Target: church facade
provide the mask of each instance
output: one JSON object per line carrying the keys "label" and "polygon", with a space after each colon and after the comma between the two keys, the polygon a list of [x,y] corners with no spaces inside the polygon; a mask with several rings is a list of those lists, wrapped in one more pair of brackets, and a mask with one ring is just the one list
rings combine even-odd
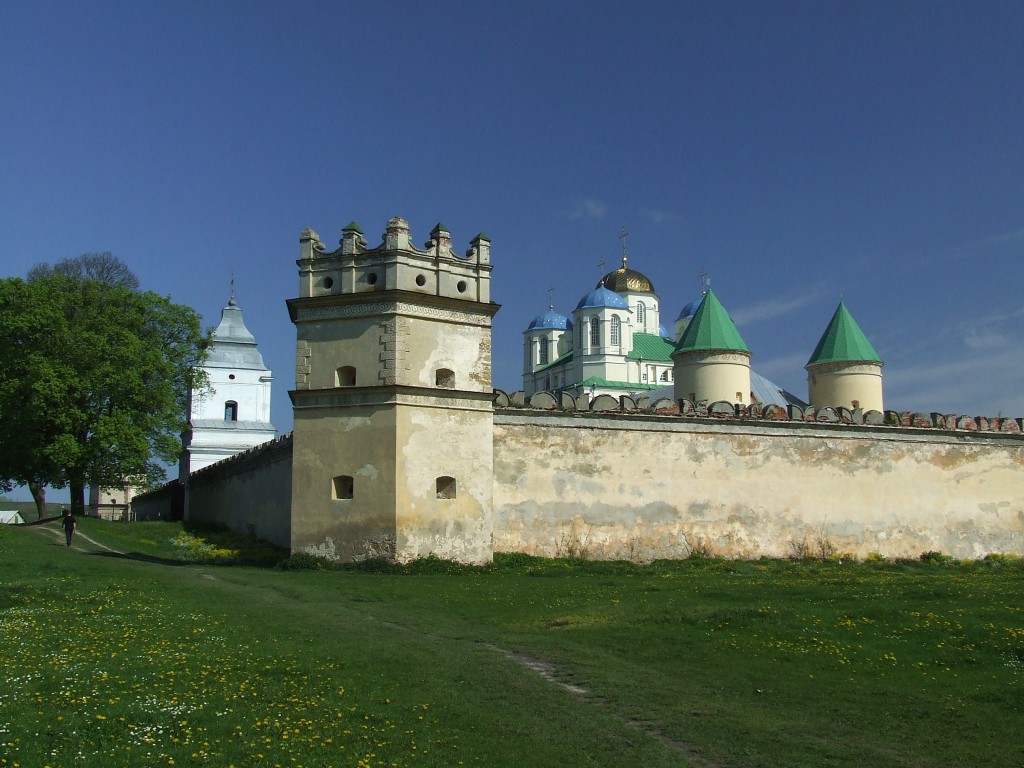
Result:
{"label": "church facade", "polygon": [[[807,401],[782,403],[760,396],[748,349],[716,294],[708,289],[671,338],[663,331],[654,287],[623,265],[581,300],[572,318],[543,314],[525,332],[524,389],[514,394],[492,390],[491,373],[491,241],[481,233],[458,255],[448,229],[438,223],[422,248],[414,246],[407,221],[389,220],[379,245],[370,247],[356,223],[344,227],[338,249],[328,250],[311,229],[300,235],[299,294],[287,303],[296,330],[295,431],[187,475],[188,515],[255,535],[289,549],[342,560],[382,557],[403,561],[430,554],[471,563],[487,562],[495,551],[644,560],[687,557],[695,551],[731,557],[783,556],[809,551],[912,558],[927,550],[974,558],[993,552],[1024,553],[1024,445],[1020,419],[884,411],[880,360],[844,305],[838,307],[809,358]],[[660,359],[639,360],[648,336],[661,343]],[[155,511],[163,502],[156,494],[135,503]],[[669,397],[650,388],[669,380]]]}

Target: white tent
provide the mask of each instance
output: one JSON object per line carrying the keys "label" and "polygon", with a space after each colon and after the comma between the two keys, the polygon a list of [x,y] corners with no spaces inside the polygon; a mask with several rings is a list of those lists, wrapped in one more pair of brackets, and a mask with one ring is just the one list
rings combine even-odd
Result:
{"label": "white tent", "polygon": [[8,511],[0,510],[0,524],[24,524],[25,520],[18,511]]}

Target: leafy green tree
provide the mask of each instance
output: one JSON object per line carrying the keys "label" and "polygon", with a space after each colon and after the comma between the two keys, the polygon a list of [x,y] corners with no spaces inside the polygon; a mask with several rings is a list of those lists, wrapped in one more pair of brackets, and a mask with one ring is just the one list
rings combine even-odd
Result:
{"label": "leafy green tree", "polygon": [[55,273],[24,281],[13,277],[0,282],[0,487],[22,484],[70,488],[72,512],[83,512],[86,485],[112,486],[126,481],[155,482],[166,475],[161,462],[173,464],[181,453],[180,435],[187,425],[188,392],[192,386],[201,386],[201,374],[193,368],[204,356],[207,342],[194,311],[151,292],[139,293],[124,285]]}

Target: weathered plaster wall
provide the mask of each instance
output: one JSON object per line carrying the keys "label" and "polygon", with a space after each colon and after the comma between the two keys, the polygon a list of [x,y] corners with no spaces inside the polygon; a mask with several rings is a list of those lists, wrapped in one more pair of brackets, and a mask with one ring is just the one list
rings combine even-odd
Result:
{"label": "weathered plaster wall", "polygon": [[914,556],[931,549],[967,559],[993,552],[1024,553],[1024,441],[1020,436],[794,422],[775,423],[686,419],[677,416],[576,414],[504,409],[494,415],[494,550],[517,551],[546,556],[585,553],[590,557],[644,559],[686,557],[694,547],[727,557],[788,556],[802,543],[814,549],[826,544],[857,555]]}
{"label": "weathered plaster wall", "polygon": [[[429,555],[477,563],[491,560],[492,507],[491,456],[492,451],[490,395],[462,393],[455,399],[446,392],[437,394],[337,391],[323,393],[324,407],[317,407],[306,397],[306,406],[295,411],[295,456],[292,513],[291,549],[345,561],[384,556],[404,561]],[[341,475],[352,477],[352,498],[336,498],[331,480]],[[437,483],[439,477],[455,478],[455,498],[438,498]]]}
{"label": "weathered plaster wall", "polygon": [[[343,393],[325,393],[323,408],[311,404],[294,410],[295,449],[291,506],[292,512],[291,547],[293,551],[304,551],[328,558],[349,561],[378,556],[392,557],[395,552],[395,484],[396,462],[394,408],[385,402],[373,402],[369,392],[364,403],[350,402],[343,408],[331,402],[331,397],[341,397]],[[339,476],[352,477],[352,498],[336,498],[332,480]]]}
{"label": "weathered plaster wall", "polygon": [[290,436],[285,436],[239,455],[191,474],[189,480],[188,519],[193,521],[217,524],[240,533],[252,535],[286,549],[290,543],[290,508],[292,481],[292,441]]}
{"label": "weathered plaster wall", "polygon": [[[397,559],[404,561],[433,554],[437,556],[469,563],[486,563],[492,560],[493,502],[492,463],[492,411],[488,397],[477,402],[463,401],[461,407],[438,407],[424,402],[418,406],[401,408],[398,415],[398,448],[401,466],[406,469],[397,482]],[[438,478],[449,477],[455,479],[454,498],[441,498],[437,492]]]}

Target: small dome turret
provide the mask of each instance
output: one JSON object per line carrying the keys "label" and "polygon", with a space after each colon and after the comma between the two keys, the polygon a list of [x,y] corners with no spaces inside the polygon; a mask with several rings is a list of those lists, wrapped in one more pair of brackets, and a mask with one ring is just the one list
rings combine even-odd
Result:
{"label": "small dome turret", "polygon": [[573,326],[572,322],[569,318],[554,310],[553,308],[549,308],[546,312],[534,318],[529,325],[527,330],[545,330],[549,329],[562,330],[571,330]]}
{"label": "small dome turret", "polygon": [[677,321],[692,318],[696,313],[705,298],[704,293],[701,296],[685,305],[682,309],[677,317]]}
{"label": "small dome turret", "polygon": [[744,404],[749,402],[751,390],[750,351],[716,295],[709,289],[703,298],[697,311],[676,344],[672,357],[674,364],[674,388],[676,399],[723,401]]}
{"label": "small dome turret", "polygon": [[842,301],[841,301],[805,367],[808,373],[808,399],[815,408],[840,406],[855,409],[883,411],[882,361]]}
{"label": "small dome turret", "polygon": [[576,307],[577,310],[585,308],[608,307],[622,309],[628,309],[626,301],[619,295],[601,284],[596,288],[584,296],[579,302]]}

